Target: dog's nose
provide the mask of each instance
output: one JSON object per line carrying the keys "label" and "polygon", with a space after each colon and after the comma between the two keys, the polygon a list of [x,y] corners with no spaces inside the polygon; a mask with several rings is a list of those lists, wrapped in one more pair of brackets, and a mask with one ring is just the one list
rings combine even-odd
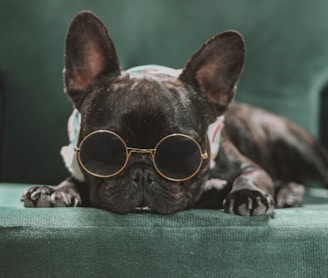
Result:
{"label": "dog's nose", "polygon": [[132,170],[132,181],[138,186],[148,186],[154,182],[153,173],[151,170],[140,168]]}

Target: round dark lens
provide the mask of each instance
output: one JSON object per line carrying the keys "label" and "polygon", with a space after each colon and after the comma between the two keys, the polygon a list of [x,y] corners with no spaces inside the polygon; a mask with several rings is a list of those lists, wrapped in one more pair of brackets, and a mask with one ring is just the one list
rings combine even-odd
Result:
{"label": "round dark lens", "polygon": [[124,144],[120,138],[114,134],[107,132],[99,132],[92,134],[83,141],[80,148],[80,161],[84,168],[90,172],[96,175],[103,176],[110,176],[115,174],[121,170],[124,165],[126,161],[127,156],[126,149]]}
{"label": "round dark lens", "polygon": [[174,135],[168,137],[161,141],[157,147],[154,159],[158,170],[164,176],[174,180],[181,180],[186,179],[193,175],[198,170],[202,160],[201,155],[201,151],[195,141],[185,136],[179,135]]}

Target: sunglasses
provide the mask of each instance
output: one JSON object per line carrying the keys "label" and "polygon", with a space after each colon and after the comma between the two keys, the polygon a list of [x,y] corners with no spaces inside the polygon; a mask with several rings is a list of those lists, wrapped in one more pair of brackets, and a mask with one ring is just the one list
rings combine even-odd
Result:
{"label": "sunglasses", "polygon": [[98,130],[86,135],[75,150],[78,155],[78,160],[83,169],[91,175],[102,178],[108,178],[120,174],[126,167],[132,153],[149,154],[154,167],[161,176],[172,181],[184,181],[189,179],[196,175],[200,169],[204,160],[208,158],[206,150],[203,154],[200,144],[193,138],[187,135],[181,134],[172,134],[164,137],[157,143],[154,149],[141,149],[128,147],[123,139],[117,134],[111,131],[105,130]]}

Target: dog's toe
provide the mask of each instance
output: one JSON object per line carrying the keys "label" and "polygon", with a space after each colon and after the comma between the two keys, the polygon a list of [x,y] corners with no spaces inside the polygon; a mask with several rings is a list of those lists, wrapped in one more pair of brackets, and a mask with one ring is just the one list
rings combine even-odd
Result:
{"label": "dog's toe", "polygon": [[54,206],[57,207],[64,207],[62,206],[71,207],[76,207],[80,205],[81,204],[81,200],[79,194],[76,194],[72,192],[67,192],[55,191],[53,195],[54,195]]}
{"label": "dog's toe", "polygon": [[247,198],[246,202],[245,203],[241,203],[237,208],[237,211],[239,215],[250,216],[251,214],[252,209],[253,211],[253,200],[251,198]]}
{"label": "dog's toe", "polygon": [[22,202],[24,202],[24,206],[27,207],[49,207],[51,206],[49,201],[49,195],[51,195],[51,188],[45,186],[43,187],[36,186],[28,189],[23,195],[21,199]]}
{"label": "dog's toe", "polygon": [[253,215],[260,215],[272,213],[274,209],[274,202],[272,196],[267,194],[263,197],[265,197],[263,202],[261,198],[261,197],[258,196],[256,199],[256,204],[254,208]]}

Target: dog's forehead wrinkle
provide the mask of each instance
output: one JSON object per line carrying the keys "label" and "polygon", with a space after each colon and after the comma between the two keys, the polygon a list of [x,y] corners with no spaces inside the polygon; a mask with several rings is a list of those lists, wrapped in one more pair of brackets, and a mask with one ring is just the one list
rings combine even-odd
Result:
{"label": "dog's forehead wrinkle", "polygon": [[153,79],[145,78],[139,79],[130,79],[132,81],[122,94],[122,101],[124,101],[126,105],[124,106],[127,110],[131,109],[132,111],[141,109],[146,107],[148,111],[152,111],[155,113],[163,110],[164,109],[175,110],[170,112],[176,112],[177,107],[181,107],[181,105],[176,105],[176,95],[180,95],[180,101],[178,102],[182,104],[187,103],[187,99],[179,92],[168,87],[166,83]]}

